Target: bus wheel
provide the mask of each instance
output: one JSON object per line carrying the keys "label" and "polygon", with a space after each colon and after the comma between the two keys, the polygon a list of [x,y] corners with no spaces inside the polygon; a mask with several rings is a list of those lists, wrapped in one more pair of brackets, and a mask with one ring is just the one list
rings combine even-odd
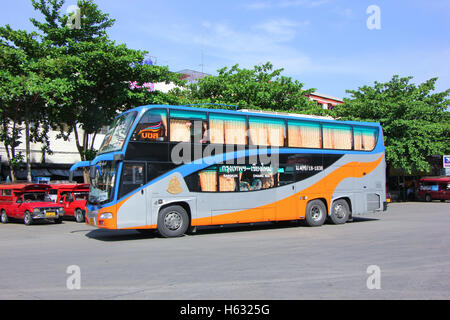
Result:
{"label": "bus wheel", "polygon": [[432,200],[432,198],[430,194],[426,194],[425,197],[425,201],[427,202],[431,202]]}
{"label": "bus wheel", "polygon": [[8,223],[8,217],[5,210],[2,210],[1,213],[1,223],[5,224]]}
{"label": "bus wheel", "polygon": [[325,222],[327,216],[327,212],[326,208],[324,204],[321,200],[312,200],[307,204],[306,211],[305,219],[306,225],[311,227],[320,226]]}
{"label": "bus wheel", "polygon": [[32,224],[33,222],[33,220],[30,212],[29,211],[25,211],[24,216],[24,224],[28,226]]}
{"label": "bus wheel", "polygon": [[159,233],[165,238],[172,237],[178,237],[183,235],[187,230],[189,226],[189,219],[188,215],[186,211],[183,207],[175,205],[177,206],[170,206],[162,209],[159,213],[158,220],[158,224],[157,228]]}
{"label": "bus wheel", "polygon": [[76,209],[74,215],[77,223],[80,223],[85,222],[85,218],[82,210],[80,209]]}
{"label": "bus wheel", "polygon": [[334,201],[331,210],[331,214],[329,218],[329,221],[333,224],[342,224],[346,223],[349,217],[350,213],[349,205],[348,205],[347,201],[343,200],[344,199],[341,199]]}

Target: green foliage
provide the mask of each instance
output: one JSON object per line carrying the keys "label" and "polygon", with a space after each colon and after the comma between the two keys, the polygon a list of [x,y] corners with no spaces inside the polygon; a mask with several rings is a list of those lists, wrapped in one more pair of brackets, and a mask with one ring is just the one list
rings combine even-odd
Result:
{"label": "green foliage", "polygon": [[269,61],[265,64],[255,66],[253,70],[245,69],[240,69],[237,64],[229,69],[226,67],[218,70],[218,76],[208,76],[199,80],[197,84],[192,84],[188,86],[188,90],[184,93],[183,98],[192,103],[206,103],[229,104],[237,105],[241,108],[247,108],[300,113],[325,115],[328,112],[319,107],[316,103],[309,101],[306,95],[314,91],[314,89],[303,90],[303,83],[281,75],[283,69],[273,70],[273,66]]}
{"label": "green foliage", "polygon": [[386,83],[375,82],[373,86],[364,86],[356,90],[348,90],[352,97],[344,100],[345,104],[334,107],[334,116],[350,120],[379,122],[383,126],[385,141],[387,163],[396,168],[401,168],[410,173],[414,171],[419,172],[425,172],[429,170],[428,156],[448,154],[450,150],[450,114],[448,110],[450,89],[443,92],[433,93],[437,78],[433,78],[419,85],[410,83],[411,77],[400,78],[399,76],[393,76],[392,80]]}
{"label": "green foliage", "polygon": [[[9,81],[2,81],[2,87],[6,87],[6,83],[10,84],[8,88],[0,89],[0,104],[10,103],[11,111],[7,114],[26,115],[27,120],[36,124],[30,131],[30,142],[43,142],[45,151],[52,152],[46,135],[50,128],[59,129],[63,138],[67,138],[71,132],[75,132],[78,151],[83,161],[91,156],[92,145],[88,145],[88,135],[95,136],[102,126],[109,124],[117,114],[133,107],[144,104],[168,101],[161,93],[144,90],[131,90],[129,83],[135,81],[140,84],[152,82],[170,82],[181,83],[177,76],[169,72],[168,68],[143,64],[146,51],[132,50],[121,44],[117,44],[108,38],[107,29],[116,22],[100,10],[93,0],[78,0],[77,5],[80,9],[81,28],[73,28],[67,25],[69,17],[61,12],[65,0],[30,0],[33,6],[43,17],[42,22],[34,18],[30,19],[38,31],[30,33],[19,30],[13,30],[8,26],[0,28],[0,43],[1,47],[0,60],[1,77]],[[85,131],[82,137],[77,131],[80,127]]]}

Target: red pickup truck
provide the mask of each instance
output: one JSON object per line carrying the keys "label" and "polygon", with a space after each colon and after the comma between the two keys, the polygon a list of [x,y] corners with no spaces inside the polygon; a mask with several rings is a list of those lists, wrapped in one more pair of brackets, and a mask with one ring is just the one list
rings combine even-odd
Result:
{"label": "red pickup truck", "polygon": [[24,221],[25,225],[30,225],[37,220],[48,219],[52,220],[56,223],[61,223],[64,215],[64,210],[63,206],[55,203],[49,198],[49,192],[51,186],[44,184],[5,184],[0,186],[0,221],[3,223],[7,223],[11,219],[20,219]]}
{"label": "red pickup truck", "polygon": [[419,198],[429,202],[433,200],[440,200],[443,202],[446,200],[450,200],[450,176],[442,176],[440,177],[424,177],[419,180],[419,189],[417,193]]}
{"label": "red pickup truck", "polygon": [[51,185],[52,189],[50,192],[51,196],[53,194],[54,198],[53,200],[60,205],[64,206],[65,213],[65,217],[74,217],[76,221],[80,223],[85,222],[86,205],[88,198],[89,194],[90,186],[89,184],[55,184]]}

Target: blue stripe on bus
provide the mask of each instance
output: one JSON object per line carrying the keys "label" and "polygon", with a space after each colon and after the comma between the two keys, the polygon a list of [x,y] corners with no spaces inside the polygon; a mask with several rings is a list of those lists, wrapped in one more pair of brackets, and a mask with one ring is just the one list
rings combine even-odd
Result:
{"label": "blue stripe on bus", "polygon": [[[127,198],[139,192],[143,189],[173,174],[178,172],[184,177],[218,163],[238,158],[250,156],[254,156],[258,154],[257,149],[249,149],[245,150],[219,155],[197,160],[197,161],[202,163],[196,163],[196,161],[183,165],[166,173],[135,190],[132,194],[128,194],[119,199],[104,205],[106,207],[114,205],[126,198]],[[338,150],[326,150],[325,154],[374,154],[384,152],[383,145],[379,146],[371,152],[365,152]],[[279,149],[279,154],[294,153],[311,153],[315,154],[324,153],[322,149]],[[115,194],[115,199],[118,195],[118,187],[116,187]]]}

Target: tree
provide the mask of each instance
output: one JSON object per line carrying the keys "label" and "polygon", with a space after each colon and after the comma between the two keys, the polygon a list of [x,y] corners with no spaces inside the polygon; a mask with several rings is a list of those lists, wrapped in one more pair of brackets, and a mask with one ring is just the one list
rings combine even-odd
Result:
{"label": "tree", "polygon": [[21,144],[19,140],[23,133],[25,140],[27,175],[27,180],[31,182],[31,154],[30,143],[43,142],[43,153],[50,152],[47,134],[51,125],[47,113],[49,94],[54,90],[53,79],[49,76],[51,72],[50,63],[52,59],[44,44],[40,43],[36,40],[37,34],[19,30],[12,30],[9,25],[0,28],[0,76],[1,80],[0,91],[0,99],[2,104],[0,138],[4,145],[11,170],[11,177],[15,181],[15,170],[19,161],[23,159],[22,153],[16,154],[15,149]]}
{"label": "tree", "polygon": [[207,76],[196,83],[188,86],[188,90],[184,94],[184,98],[194,103],[206,103],[229,104],[237,105],[242,108],[248,108],[301,113],[323,115],[327,114],[329,110],[324,110],[314,103],[309,100],[306,95],[314,91],[314,89],[303,90],[304,84],[296,80],[294,82],[290,77],[282,76],[283,69],[279,69],[273,70],[273,66],[269,61],[265,64],[255,66],[253,70],[245,69],[240,69],[237,64],[228,69],[227,67],[220,69],[217,76]]}
{"label": "tree", "polygon": [[428,171],[430,167],[426,157],[433,155],[442,155],[450,153],[450,114],[448,110],[450,90],[434,93],[437,78],[433,78],[419,85],[409,83],[414,77],[407,77],[401,78],[396,75],[389,82],[383,83],[375,82],[373,86],[364,86],[356,90],[346,90],[351,94],[351,98],[346,98],[343,105],[336,106],[333,110],[334,116],[346,119],[364,121],[379,122],[383,127],[386,150],[386,159],[388,164],[395,168],[403,168],[407,173]]}
{"label": "tree", "polygon": [[[68,25],[69,16],[60,13],[65,0],[32,0],[33,7],[43,15],[44,21],[40,22],[35,19],[31,19],[35,27],[40,31],[39,35],[43,43],[48,43],[51,50],[57,51],[64,62],[60,66],[60,73],[69,84],[70,90],[53,114],[61,132],[61,136],[67,139],[70,133],[74,132],[76,145],[82,160],[90,160],[96,155],[93,147],[96,134],[102,127],[110,123],[118,113],[135,106],[162,100],[160,94],[143,90],[131,90],[129,81],[135,81],[140,84],[151,82],[162,82],[179,81],[177,77],[168,71],[167,67],[152,66],[143,63],[146,52],[138,50],[129,49],[123,44],[118,45],[107,37],[107,29],[113,25],[115,20],[109,18],[108,14],[103,13],[92,0],[80,0],[76,3],[80,9],[80,28],[74,28]],[[78,130],[83,128],[83,134]]]}

